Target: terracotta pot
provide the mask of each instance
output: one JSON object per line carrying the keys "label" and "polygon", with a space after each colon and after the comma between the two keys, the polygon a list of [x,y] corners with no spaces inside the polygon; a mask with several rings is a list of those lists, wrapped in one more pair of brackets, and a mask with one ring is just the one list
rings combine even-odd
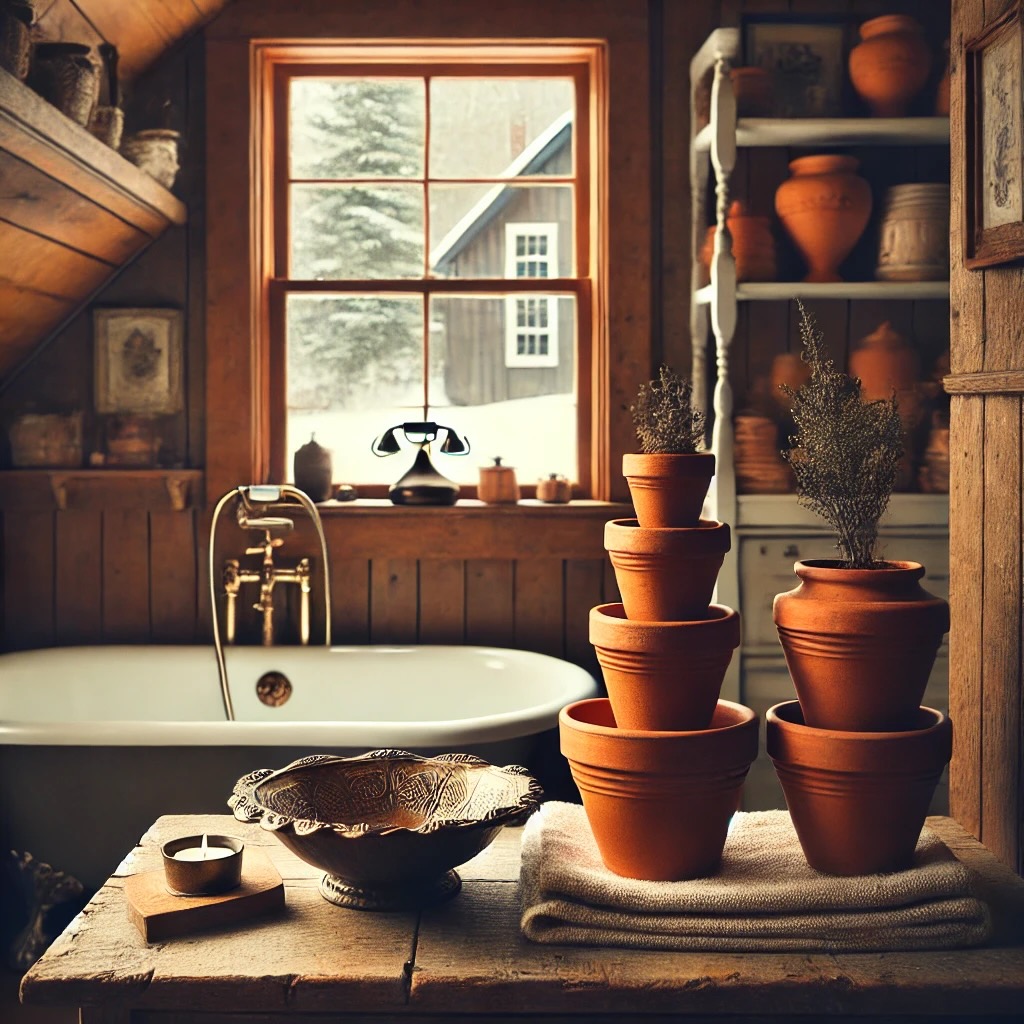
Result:
{"label": "terracotta pot", "polygon": [[552,473],[545,479],[540,479],[537,483],[536,496],[539,501],[546,503],[566,503],[571,500],[572,492],[571,482],[566,477],[556,473]]}
{"label": "terracotta pot", "polygon": [[810,365],[802,359],[798,352],[783,352],[774,357],[770,372],[770,382],[771,396],[780,413],[788,418],[792,411],[792,398],[781,388],[785,384],[795,392],[809,380],[811,373]]}
{"label": "terracotta pot", "polygon": [[811,282],[834,282],[842,280],[837,270],[860,238],[869,220],[872,203],[870,186],[855,173],[858,166],[857,158],[832,154],[801,157],[790,162],[792,177],[782,182],[775,194],[775,207],[780,220],[807,264],[808,272],[804,280]]}
{"label": "terracotta pot", "polygon": [[906,115],[911,101],[921,92],[929,77],[932,57],[921,26],[914,18],[904,15],[885,15],[867,21],[860,26],[861,43],[851,50],[849,58],[850,79],[856,92],[864,99],[875,116],[886,117],[901,117]]}
{"label": "terracotta pot", "polygon": [[734,67],[729,72],[738,116],[760,118],[773,117],[775,110],[775,89],[774,76],[766,68],[756,67]]}
{"label": "terracotta pot", "polygon": [[611,520],[605,525],[604,544],[609,554],[627,618],[651,622],[660,622],[699,618],[706,612],[726,553],[730,547],[730,530],[726,524],[701,519],[696,527],[647,529],[640,527],[636,519]]}
{"label": "terracotta pot", "polygon": [[869,401],[889,398],[895,392],[904,429],[910,432],[921,420],[921,398],[919,388],[919,361],[917,353],[904,336],[893,329],[890,321],[884,321],[873,332],[861,339],[849,358],[849,373],[860,379],[862,397]]}
{"label": "terracotta pot", "polygon": [[950,204],[948,183],[918,183],[892,186],[887,190],[880,231],[877,277],[884,280],[943,280],[949,278],[949,230]]}
{"label": "terracotta pot", "polygon": [[949,604],[920,587],[925,568],[917,562],[884,562],[874,569],[844,569],[837,560],[806,560],[794,564],[801,585],[774,598],[774,619],[806,723],[814,728],[859,731],[884,731],[905,729],[915,719],[942,636],[949,630]]}
{"label": "terracotta pot", "polygon": [[[726,222],[732,241],[732,254],[736,263],[737,281],[774,281],[777,276],[775,245],[768,216],[749,215],[738,199],[732,203]],[[700,256],[704,268],[709,271],[713,256],[717,228],[713,224],[707,230]]]}
{"label": "terracotta pot", "polygon": [[803,722],[800,705],[793,701],[775,705],[766,714],[766,746],[783,788],[792,820],[807,862],[818,871],[838,875],[856,875],[895,871],[910,867],[933,793],[952,751],[952,723],[940,712],[921,706],[909,720],[910,730],[891,732],[855,732],[807,727]]}
{"label": "terracotta pot", "polygon": [[622,728],[658,731],[704,729],[710,724],[728,665],[741,637],[739,614],[723,605],[711,605],[700,619],[675,622],[647,622],[627,619],[621,603],[599,605],[590,611],[590,641],[594,646],[615,715]]}
{"label": "terracotta pot", "polygon": [[514,504],[520,500],[521,493],[513,467],[502,465],[501,457],[496,456],[491,466],[480,467],[479,473],[478,496],[479,500],[489,504]]}
{"label": "terracotta pot", "polygon": [[656,454],[628,453],[623,455],[623,469],[640,526],[644,528],[696,527],[715,467],[715,456],[711,453],[701,452],[693,454]]}
{"label": "terracotta pot", "polygon": [[559,715],[561,750],[568,761],[604,864],[616,874],[645,880],[676,881],[713,874],[719,865],[731,817],[738,807],[743,781],[758,749],[758,718],[751,709],[725,701],[718,702],[709,730],[647,732],[618,728],[608,700],[600,697],[568,705]]}

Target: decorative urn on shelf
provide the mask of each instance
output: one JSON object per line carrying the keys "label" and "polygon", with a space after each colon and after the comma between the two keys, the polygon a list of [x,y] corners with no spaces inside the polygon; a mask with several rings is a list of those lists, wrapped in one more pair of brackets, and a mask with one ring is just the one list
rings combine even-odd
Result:
{"label": "decorative urn on shelf", "polygon": [[928,80],[932,63],[932,55],[924,35],[923,27],[912,16],[891,14],[870,19],[860,26],[861,42],[851,50],[849,58],[849,75],[855,91],[867,103],[873,115],[880,117],[905,117],[911,103],[921,92]]}

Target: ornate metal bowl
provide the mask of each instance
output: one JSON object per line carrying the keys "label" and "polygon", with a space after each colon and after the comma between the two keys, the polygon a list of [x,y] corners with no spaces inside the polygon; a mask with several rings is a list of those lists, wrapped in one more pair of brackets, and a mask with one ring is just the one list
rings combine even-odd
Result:
{"label": "ornate metal bowl", "polygon": [[315,755],[298,759],[281,770],[259,769],[239,779],[228,802],[237,820],[259,823],[304,861],[326,872],[319,887],[324,898],[336,905],[368,910],[396,910],[432,906],[458,894],[462,882],[453,868],[467,861],[489,845],[504,824],[520,824],[536,809],[542,790],[538,783],[520,766],[495,767],[476,757],[456,752],[427,758],[401,750],[380,749],[355,757]]}

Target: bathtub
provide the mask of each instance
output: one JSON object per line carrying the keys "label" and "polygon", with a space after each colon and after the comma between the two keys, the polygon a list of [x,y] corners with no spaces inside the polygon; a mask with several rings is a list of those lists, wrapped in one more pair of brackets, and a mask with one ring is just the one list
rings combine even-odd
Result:
{"label": "bathtub", "polygon": [[[496,764],[530,764],[541,736],[556,727],[561,706],[597,693],[596,681],[580,667],[544,655],[516,650],[460,646],[386,647],[238,647],[225,650],[235,721],[225,722],[214,650],[209,646],[95,646],[48,649],[0,654],[0,849],[26,850],[97,889],[157,815],[173,813],[223,813],[236,778],[259,767],[280,768],[296,757],[318,752],[354,754],[383,746],[423,753],[470,752]],[[255,683],[268,671],[284,674],[293,686],[290,698],[282,706],[267,706],[258,699]]]}

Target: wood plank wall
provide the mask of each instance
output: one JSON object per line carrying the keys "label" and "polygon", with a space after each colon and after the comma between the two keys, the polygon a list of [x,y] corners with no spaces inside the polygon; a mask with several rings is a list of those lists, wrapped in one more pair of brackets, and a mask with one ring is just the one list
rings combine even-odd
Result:
{"label": "wood plank wall", "polygon": [[1024,873],[1024,752],[1022,748],[1022,546],[1024,542],[1022,515],[1022,437],[1024,433],[1024,330],[1020,314],[1024,297],[1024,269],[1011,265],[971,271],[963,268],[962,223],[965,194],[963,171],[965,127],[969,116],[962,103],[964,46],[1010,6],[1009,0],[955,0],[953,5],[951,103],[952,134],[951,305],[951,421],[950,600],[954,628],[950,635],[950,711],[957,731],[950,787],[951,814],[1005,863]]}

